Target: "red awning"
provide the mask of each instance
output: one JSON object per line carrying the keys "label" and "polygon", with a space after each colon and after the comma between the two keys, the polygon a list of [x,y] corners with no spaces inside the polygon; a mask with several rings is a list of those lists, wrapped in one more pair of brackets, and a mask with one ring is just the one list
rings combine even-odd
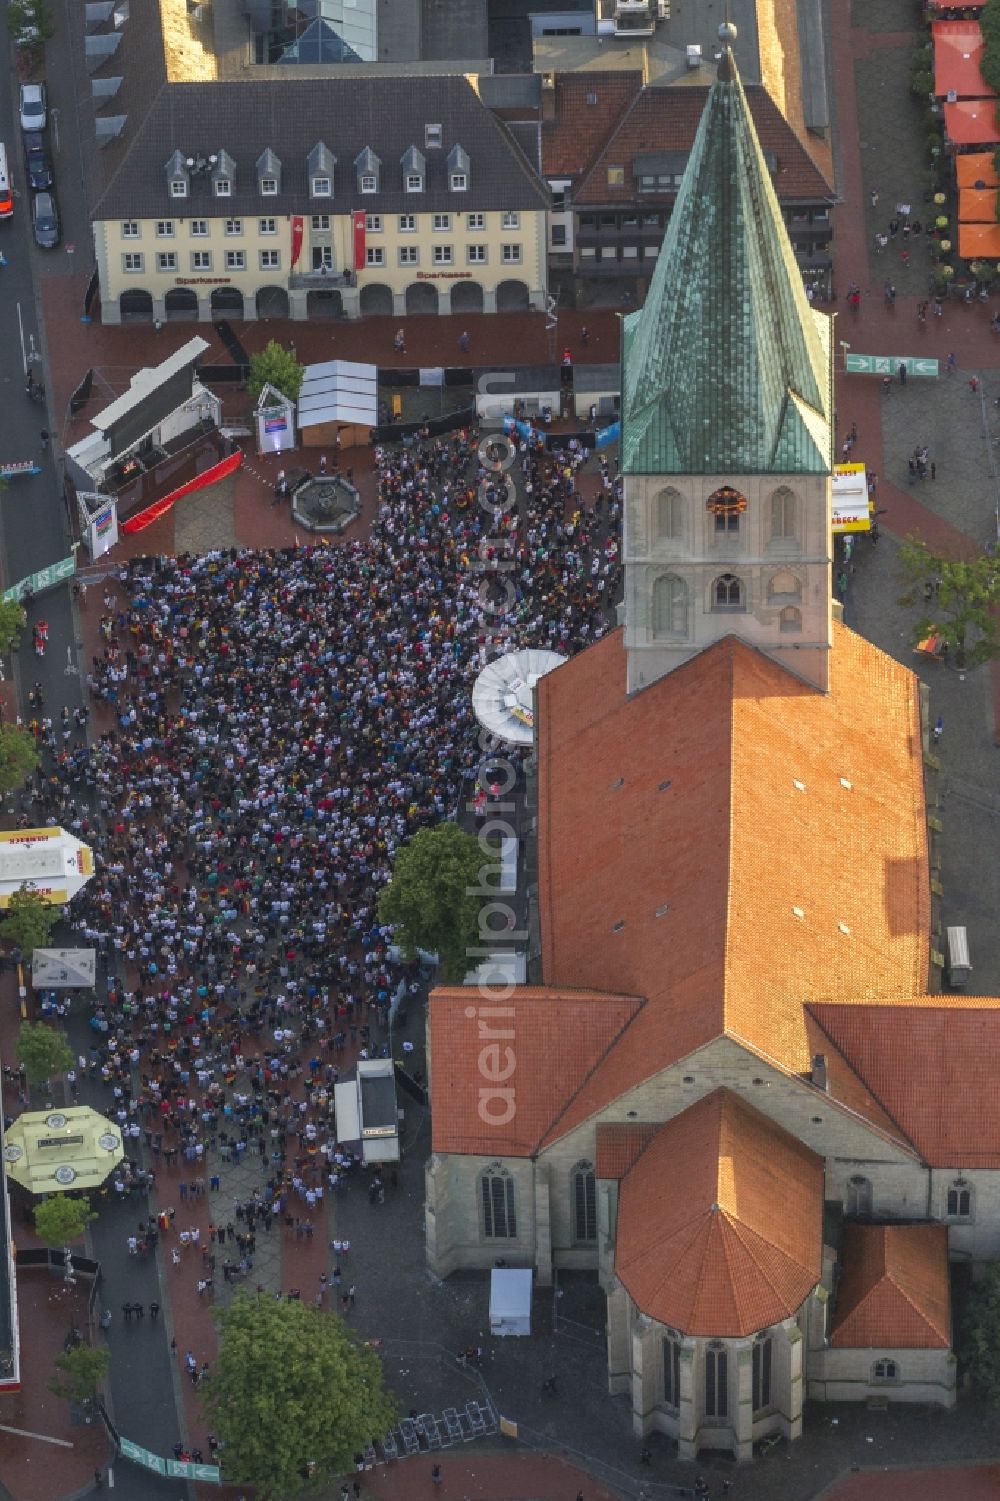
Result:
{"label": "red awning", "polygon": [[1000,143],[1000,129],[997,125],[997,107],[995,99],[980,98],[960,100],[955,103],[945,103],[943,109],[946,134],[950,141],[959,145],[972,145]]}
{"label": "red awning", "polygon": [[956,155],[955,162],[957,181],[960,189],[981,186],[987,188],[1000,187],[1000,178],[994,165],[994,154],[990,152],[972,152]]}
{"label": "red awning", "polygon": [[933,24],[935,94],[942,97],[953,93],[960,99],[966,98],[977,99],[996,95],[981,75],[980,62],[984,48],[982,32],[978,21],[938,21]]}
{"label": "red awning", "polygon": [[997,207],[998,193],[996,188],[977,190],[973,188],[960,189],[959,198],[959,221],[963,224],[997,224]]}
{"label": "red awning", "polygon": [[1000,262],[1000,223],[989,224],[979,223],[959,224],[959,256],[965,260],[983,259]]}

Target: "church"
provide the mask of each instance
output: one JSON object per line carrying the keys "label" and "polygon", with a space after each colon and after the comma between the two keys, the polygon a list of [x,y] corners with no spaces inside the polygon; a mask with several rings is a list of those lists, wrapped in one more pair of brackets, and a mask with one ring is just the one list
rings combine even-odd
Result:
{"label": "church", "polygon": [[808,304],[724,27],[721,58],[644,308],[624,319],[622,358],[625,595],[620,627],[539,681],[535,695],[538,981],[488,999],[469,987],[437,988],[428,1011],[433,1150],[426,1169],[426,1256],[436,1275],[505,1264],[534,1268],[536,1286],[551,1283],[554,1269],[592,1269],[607,1296],[608,1391],[630,1400],[635,1433],[672,1436],[683,1459],[714,1448],[747,1460],[764,1437],[801,1435],[804,1400],[955,1403],[950,1266],[1000,1257],[1000,1115],[994,1109],[1000,1001],[940,993],[933,773],[921,687],[913,673],[843,626],[831,599],[832,345],[830,320]]}

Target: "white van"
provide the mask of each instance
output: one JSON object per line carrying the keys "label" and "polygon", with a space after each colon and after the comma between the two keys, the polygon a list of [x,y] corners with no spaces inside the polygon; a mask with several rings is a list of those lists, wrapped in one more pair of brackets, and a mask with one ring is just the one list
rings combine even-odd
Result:
{"label": "white van", "polygon": [[0,220],[12,217],[14,208],[9,172],[6,148],[4,144],[0,141]]}

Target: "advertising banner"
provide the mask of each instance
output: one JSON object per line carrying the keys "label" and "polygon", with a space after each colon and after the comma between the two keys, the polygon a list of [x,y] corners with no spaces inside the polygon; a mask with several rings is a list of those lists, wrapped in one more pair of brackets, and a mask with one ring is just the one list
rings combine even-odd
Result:
{"label": "advertising banner", "polygon": [[352,215],[353,229],[353,262],[355,270],[360,270],[364,268],[366,261],[366,211],[354,211]]}
{"label": "advertising banner", "polygon": [[304,238],[304,215],[293,215],[291,223],[291,267],[294,271],[300,257]]}

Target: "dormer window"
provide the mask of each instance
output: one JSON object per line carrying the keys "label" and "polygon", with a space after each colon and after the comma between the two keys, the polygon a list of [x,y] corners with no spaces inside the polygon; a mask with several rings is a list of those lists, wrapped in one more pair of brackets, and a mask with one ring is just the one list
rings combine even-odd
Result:
{"label": "dormer window", "polygon": [[211,176],[213,193],[216,197],[225,198],[232,196],[233,187],[236,171],[235,161],[226,151],[222,150],[217,155],[211,170]]}
{"label": "dormer window", "polygon": [[336,158],[326,145],[320,141],[310,152],[307,159],[307,167],[310,185],[310,197],[315,198],[327,198],[333,196]]}
{"label": "dormer window", "polygon": [[188,160],[180,150],[175,150],[166,166],[169,196],[176,199],[187,198],[189,190],[189,173],[190,169]]}
{"label": "dormer window", "polygon": [[436,149],[441,147],[443,142],[443,130],[441,124],[425,124],[425,149]]}
{"label": "dormer window", "polygon": [[378,192],[381,166],[380,160],[369,147],[365,147],[355,160],[354,164],[357,173],[358,189],[363,194],[373,194]]}
{"label": "dormer window", "polygon": [[468,190],[470,165],[468,155],[461,146],[456,144],[448,154],[447,165],[449,177],[449,187],[452,192],[463,192]]}
{"label": "dormer window", "polygon": [[404,154],[401,160],[404,188],[407,193],[419,193],[424,191],[426,179],[426,164],[424,156],[415,146],[411,146]]}
{"label": "dormer window", "polygon": [[280,190],[281,170],[281,162],[270,148],[266,148],[261,154],[256,163],[256,173],[259,191],[262,196],[277,196]]}

